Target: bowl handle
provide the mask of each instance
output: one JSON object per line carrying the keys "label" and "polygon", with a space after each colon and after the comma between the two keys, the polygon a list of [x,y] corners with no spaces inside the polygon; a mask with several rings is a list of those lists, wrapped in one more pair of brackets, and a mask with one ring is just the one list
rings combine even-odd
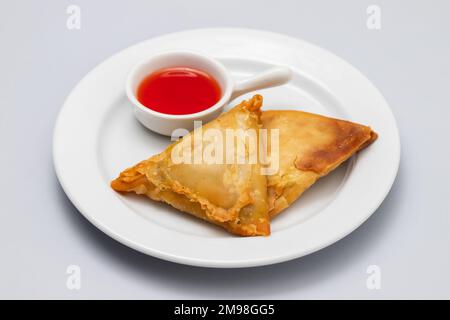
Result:
{"label": "bowl handle", "polygon": [[231,98],[232,99],[249,92],[253,91],[267,88],[281,85],[287,83],[292,77],[292,73],[291,69],[285,66],[276,66],[253,76],[247,79],[241,81],[235,84],[234,89],[232,93]]}

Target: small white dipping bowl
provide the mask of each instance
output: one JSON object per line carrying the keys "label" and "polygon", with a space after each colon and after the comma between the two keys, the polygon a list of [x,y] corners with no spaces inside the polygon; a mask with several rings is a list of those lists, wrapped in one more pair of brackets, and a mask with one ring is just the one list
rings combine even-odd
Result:
{"label": "small white dipping bowl", "polygon": [[[173,51],[155,55],[148,58],[138,64],[131,71],[126,81],[126,93],[133,106],[135,116],[144,126],[153,131],[164,135],[171,136],[175,129],[184,129],[191,131],[194,127],[194,121],[201,121],[205,124],[217,117],[222,111],[224,106],[231,100],[243,94],[256,90],[281,85],[289,81],[293,75],[289,67],[281,66],[274,67],[243,81],[234,83],[227,69],[219,62],[215,59],[202,54],[186,51]],[[149,75],[159,70],[173,67],[184,67],[196,69],[205,72],[214,78],[218,83],[221,89],[221,97],[217,103],[207,109],[200,112],[189,114],[177,115],[161,113],[153,110],[141,104],[137,98],[137,90],[140,83]]]}

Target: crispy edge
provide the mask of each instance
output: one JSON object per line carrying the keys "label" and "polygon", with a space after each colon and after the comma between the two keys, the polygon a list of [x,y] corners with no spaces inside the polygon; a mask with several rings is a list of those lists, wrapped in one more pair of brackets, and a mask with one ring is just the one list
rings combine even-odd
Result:
{"label": "crispy edge", "polygon": [[[143,170],[148,164],[146,159],[133,167],[129,168],[122,172],[120,176],[111,182],[111,186],[115,191],[122,192],[134,192],[138,194],[142,194],[156,201],[164,202],[181,211],[188,213],[206,221],[210,222],[223,228],[233,234],[241,236],[266,236],[270,235],[270,223],[268,218],[249,225],[241,224],[239,219],[231,221],[223,222],[211,219],[206,213],[199,202],[193,201],[183,194],[177,193],[171,190],[157,188],[148,178]],[[250,205],[240,209],[244,212],[250,209]]]}

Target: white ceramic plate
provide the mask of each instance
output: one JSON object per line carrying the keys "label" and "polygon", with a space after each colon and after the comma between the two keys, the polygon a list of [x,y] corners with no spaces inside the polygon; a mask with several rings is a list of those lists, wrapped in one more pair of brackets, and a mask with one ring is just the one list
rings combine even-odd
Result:
{"label": "white ceramic plate", "polygon": [[[54,132],[54,163],[61,185],[72,202],[85,217],[106,234],[132,248],[159,258],[185,264],[212,267],[242,267],[266,265],[294,259],[324,248],[350,233],[365,221],[378,207],[389,191],[397,173],[400,155],[400,142],[395,120],[385,100],[376,88],[359,72],[345,61],[322,49],[300,40],[274,33],[243,29],[202,29],[171,34],[148,40],[126,49],[103,62],[82,79],[67,99],[59,115]],[[123,169],[164,149],[169,143],[168,138],[153,133],[141,126],[133,116],[131,105],[127,101],[124,90],[126,75],[135,63],[153,53],[177,49],[186,49],[202,52],[218,58],[227,66],[236,78],[244,77],[262,70],[273,64],[288,64],[294,71],[293,79],[289,85],[259,91],[264,97],[264,109],[299,109],[355,121],[372,126],[379,134],[379,139],[371,146],[354,157],[331,174],[318,182],[287,210],[272,222],[272,235],[268,237],[241,238],[233,236],[216,227],[180,212],[166,205],[133,195],[122,196],[109,187],[110,181]]]}

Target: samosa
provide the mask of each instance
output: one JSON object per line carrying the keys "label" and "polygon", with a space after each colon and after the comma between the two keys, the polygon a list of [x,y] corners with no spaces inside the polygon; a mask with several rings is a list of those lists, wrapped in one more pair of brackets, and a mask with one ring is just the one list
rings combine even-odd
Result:
{"label": "samosa", "polygon": [[[165,202],[180,210],[220,226],[234,234],[244,236],[270,235],[270,220],[289,206],[320,178],[326,175],[357,152],[370,144],[377,139],[377,135],[370,127],[351,122],[300,111],[289,110],[277,111],[273,110],[261,112],[262,98],[259,94],[251,99],[243,102],[204,126],[198,128],[171,145],[164,151],[122,172],[111,184],[114,190],[122,192],[132,192],[145,195],[153,200]],[[270,139],[260,134],[261,130],[278,134],[270,135]],[[230,132],[233,138],[231,143],[225,139]],[[234,147],[235,142],[242,147]]]}
{"label": "samosa", "polygon": [[[248,101],[244,101],[229,111],[203,126],[196,129],[171,145],[164,151],[122,172],[119,177],[112,181],[111,185],[114,190],[122,192],[132,192],[145,195],[153,200],[165,202],[178,209],[220,226],[234,234],[245,236],[270,235],[270,227],[268,209],[266,176],[260,174],[261,168],[257,158],[259,147],[260,109],[262,105],[262,97],[257,95]],[[241,148],[228,145],[223,137],[232,135],[232,143],[240,144]]]}
{"label": "samosa", "polygon": [[[377,134],[369,127],[348,121],[336,119],[306,112],[290,110],[278,111],[263,111],[261,118],[264,128],[270,130],[279,129],[279,156],[279,169],[275,174],[267,176],[270,217],[273,218],[290,205],[321,177],[325,176],[358,151],[372,143],[377,138]],[[268,150],[271,151],[270,140],[268,141]]]}

